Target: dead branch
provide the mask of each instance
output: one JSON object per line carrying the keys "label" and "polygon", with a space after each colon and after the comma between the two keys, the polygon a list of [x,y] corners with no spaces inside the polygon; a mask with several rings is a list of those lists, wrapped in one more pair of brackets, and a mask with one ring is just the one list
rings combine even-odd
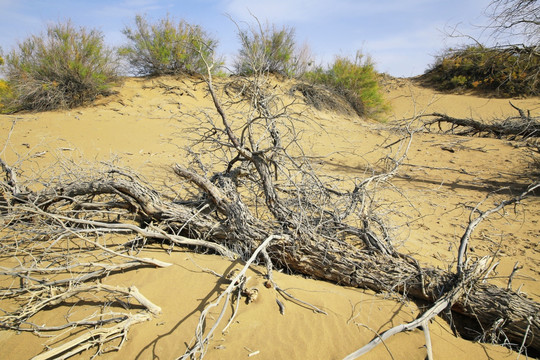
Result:
{"label": "dead branch", "polygon": [[[480,212],[477,205],[472,211],[469,218],[469,222],[465,232],[460,240],[460,245],[458,250],[457,267],[457,275],[462,275],[465,261],[466,250],[468,246],[468,242],[472,233],[478,224],[491,214],[499,211],[506,206],[519,202],[540,187],[540,182],[537,183],[530,185],[525,192],[518,196],[507,200],[502,201],[496,206],[484,212]],[[480,215],[475,218],[472,217],[478,212]]]}
{"label": "dead branch", "polygon": [[[460,245],[458,250],[457,269],[457,284],[442,297],[436,301],[434,305],[417,319],[409,323],[399,325],[386,331],[372,340],[371,342],[344,358],[346,360],[356,359],[370,351],[376,346],[390,337],[400,332],[412,330],[422,326],[426,336],[426,347],[428,351],[428,360],[433,358],[431,347],[429,331],[429,321],[445,309],[449,308],[453,308],[455,304],[460,302],[460,298],[467,294],[484,275],[481,274],[491,270],[487,268],[488,257],[481,259],[468,268],[465,267],[465,256],[471,234],[477,225],[489,215],[500,210],[506,206],[516,203],[522,200],[540,186],[540,182],[530,186],[525,192],[518,196],[508,200],[503,201],[496,206],[486,211],[482,212],[478,209],[479,203],[471,212],[469,223],[460,241]],[[528,322],[522,344],[525,342],[531,326],[531,322],[532,318],[527,318]],[[480,215],[474,218],[477,211]],[[512,289],[509,285],[508,289]],[[519,349],[522,350],[523,346]]]}
{"label": "dead branch", "polygon": [[70,298],[77,296],[83,293],[98,293],[102,291],[117,295],[122,295],[136,299],[139,303],[154,315],[160,315],[161,309],[150,301],[140,293],[135,286],[128,288],[117,286],[113,286],[102,284],[95,284],[93,285],[83,285],[62,287],[58,286],[54,287],[44,288],[40,290],[33,291],[27,302],[14,312],[4,314],[0,319],[1,326],[12,329],[18,329],[30,318],[46,307],[56,306]]}
{"label": "dead branch", "polygon": [[62,359],[66,359],[90,348],[96,346],[100,347],[107,342],[120,338],[122,342],[115,348],[119,349],[125,341],[129,329],[132,325],[150,320],[152,316],[142,313],[130,315],[127,319],[111,327],[91,329],[84,334],[62,345],[47,351],[32,358],[32,360]]}
{"label": "dead branch", "polygon": [[[206,347],[214,332],[217,328],[224,315],[233,292],[237,290],[244,281],[245,274],[251,265],[257,258],[260,252],[264,250],[272,241],[283,238],[282,236],[272,235],[267,238],[262,244],[257,247],[242,269],[238,272],[230,279],[230,283],[227,287],[214,302],[208,304],[202,312],[200,316],[196,331],[196,343],[182,356],[178,359],[198,358],[202,359],[206,352]],[[211,309],[218,307],[224,298],[225,300],[220,313],[216,321],[206,335],[204,335],[206,320]],[[230,323],[234,317],[235,313],[234,312],[229,322]],[[228,326],[228,323],[225,328],[225,330]]]}
{"label": "dead branch", "polygon": [[[115,173],[105,180],[97,180],[55,187],[68,194],[60,198],[57,191],[46,189],[39,193],[28,192],[24,197],[18,197],[14,209],[25,213],[31,208],[34,215],[39,215],[44,226],[57,226],[62,232],[56,232],[58,236],[72,235],[78,231],[128,230],[140,236],[163,239],[174,239],[179,228],[191,239],[201,235],[218,245],[225,244],[239,254],[253,253],[251,249],[263,233],[286,232],[286,237],[276,238],[267,249],[270,260],[276,265],[298,273],[348,286],[367,288],[380,292],[402,293],[409,297],[435,302],[450,289],[455,281],[454,275],[437,269],[419,267],[418,263],[396,253],[390,255],[370,246],[365,240],[365,228],[347,225],[329,212],[318,212],[328,218],[319,218],[315,224],[326,224],[317,231],[308,230],[312,220],[306,219],[304,223],[287,229],[283,223],[272,221],[268,222],[249,218],[250,212],[239,212],[233,215],[228,212],[247,207],[240,202],[239,207],[229,206],[235,201],[241,202],[242,197],[229,186],[231,182],[224,181],[218,175],[213,183],[219,196],[227,206],[220,208],[214,202],[215,210],[219,209],[219,217],[214,218],[211,212],[201,213],[184,205],[164,201],[157,192],[152,192],[142,184],[135,181],[128,182],[122,181],[123,174]],[[469,316],[490,332],[484,340],[496,340],[504,335],[516,343],[522,344],[524,335],[528,334],[526,345],[529,349],[538,349],[540,336],[539,305],[510,290],[483,283],[476,283],[466,297],[457,300],[452,309]],[[68,215],[71,210],[65,206],[80,203],[79,198],[87,199],[89,195],[97,196],[107,194],[138,205],[131,207],[135,213],[141,214],[140,209],[145,209],[140,219],[151,220],[154,225],[145,229],[128,223],[91,220],[60,215],[48,212],[60,210]],[[335,237],[336,233],[344,233],[358,238],[363,248]],[[31,199],[32,203],[47,210],[36,211],[34,205],[24,205],[24,199]],[[227,220],[229,215],[244,225]],[[100,212],[85,210],[94,217]],[[144,197],[136,195],[149,193],[154,195]],[[220,187],[227,185],[225,192]],[[66,233],[67,225],[72,230]],[[189,246],[198,244],[186,242]],[[50,242],[58,242],[53,237]],[[15,221],[12,226],[17,230]],[[293,224],[290,219],[286,224]],[[159,232],[151,229],[160,228]]]}
{"label": "dead branch", "polygon": [[[540,138],[540,118],[531,116],[530,113],[523,110],[510,103],[511,106],[519,112],[519,116],[509,117],[507,119],[488,123],[470,119],[455,118],[445,114],[437,113],[426,114],[420,115],[420,118],[429,118],[423,122],[425,126],[429,131],[432,126],[436,124],[440,132],[468,136],[492,136],[498,138],[504,138],[512,140],[519,139]],[[451,127],[443,127],[443,124],[447,124]]]}
{"label": "dead branch", "polygon": [[[38,268],[32,268],[19,266],[11,269],[10,268],[0,267],[0,275],[20,278],[26,282],[26,287],[14,288],[0,290],[0,296],[6,297],[17,296],[21,294],[35,292],[41,289],[64,286],[71,284],[81,284],[87,281],[99,279],[109,274],[121,271],[124,271],[145,266],[150,266],[145,262],[134,261],[118,264],[88,263],[78,263],[62,267]],[[31,277],[32,273],[39,274],[69,273],[70,276],[62,279],[46,281],[37,277]],[[77,269],[81,269],[82,275],[73,277],[71,274],[77,271]],[[150,263],[151,267],[157,265]],[[88,271],[94,268],[98,270]]]}
{"label": "dead branch", "polygon": [[434,359],[431,350],[431,346],[428,327],[431,320],[444,310],[451,307],[463,294],[467,292],[474,282],[478,281],[482,274],[486,269],[488,259],[487,257],[478,261],[470,272],[449,291],[432,305],[432,307],[415,320],[406,324],[401,324],[388,330],[374,338],[371,342],[345,357],[344,360],[353,360],[369,352],[375,347],[392,336],[401,332],[413,330],[419,327],[423,327],[426,334],[426,346],[428,350],[428,359]]}

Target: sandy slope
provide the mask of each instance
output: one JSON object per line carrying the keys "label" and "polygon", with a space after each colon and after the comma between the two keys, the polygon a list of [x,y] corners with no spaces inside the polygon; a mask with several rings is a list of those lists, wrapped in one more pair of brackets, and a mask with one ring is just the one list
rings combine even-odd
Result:
{"label": "sandy slope", "polygon": [[[97,105],[66,111],[0,116],[0,145],[10,136],[2,157],[12,164],[23,161],[22,167],[28,175],[53,176],[61,167],[73,171],[75,164],[111,162],[134,168],[157,185],[172,181],[167,167],[184,160],[189,128],[197,128],[204,109],[212,115],[211,104],[202,84],[192,79],[159,78],[155,79],[127,79],[114,96],[99,100]],[[517,193],[529,183],[527,151],[508,141],[419,133],[414,136],[408,157],[394,182],[399,192],[381,188],[381,204],[392,204],[388,217],[392,222],[400,251],[412,254],[422,263],[446,268],[455,260],[456,248],[470,212],[464,207],[482,201],[490,191],[509,186],[503,194]],[[356,289],[351,289],[296,276],[276,275],[277,282],[296,296],[324,310],[328,315],[317,314],[301,305],[286,301],[286,314],[280,315],[273,290],[261,286],[264,269],[255,267],[251,273],[251,284],[261,290],[256,303],[241,306],[236,320],[225,335],[218,332],[210,345],[206,359],[241,359],[256,351],[255,359],[339,359],[372,339],[375,333],[417,316],[419,305]],[[397,150],[397,144],[380,149],[380,145],[391,145],[401,135],[391,130],[394,121],[436,111],[459,117],[469,116],[480,119],[504,118],[515,113],[506,100],[482,98],[473,96],[439,94],[402,79],[390,79],[384,87],[393,109],[388,124],[383,124],[325,111],[306,110],[308,122],[302,126],[305,147],[319,165],[321,171],[353,179],[379,169],[376,160]],[[166,269],[144,269],[112,276],[104,281],[111,284],[134,285],[163,309],[163,314],[153,321],[133,327],[121,351],[108,353],[102,358],[133,359],[169,359],[181,355],[192,338],[199,313],[226,286],[213,275],[201,270],[206,267],[222,274],[239,265],[217,257],[174,251],[169,255],[156,245],[145,250],[144,254],[175,264]],[[479,256],[498,251],[500,263],[491,280],[504,287],[516,260],[523,266],[512,285],[540,301],[540,287],[534,279],[540,277],[540,200],[535,196],[514,209],[507,209],[504,216],[494,216],[476,230],[470,254]],[[437,318],[431,328],[435,357],[439,359],[484,358],[498,359],[515,358],[516,354],[501,347],[469,342],[455,337],[444,320]],[[365,358],[424,359],[424,335],[420,330],[397,335]],[[42,351],[44,343],[50,345],[56,340],[3,331],[0,335],[0,358],[26,359]],[[513,104],[539,115],[540,99],[512,100]],[[42,314],[43,320],[59,317],[59,311]],[[499,198],[495,196],[485,202],[486,209]],[[286,92],[290,83],[277,84]],[[12,121],[17,121],[11,133]]]}

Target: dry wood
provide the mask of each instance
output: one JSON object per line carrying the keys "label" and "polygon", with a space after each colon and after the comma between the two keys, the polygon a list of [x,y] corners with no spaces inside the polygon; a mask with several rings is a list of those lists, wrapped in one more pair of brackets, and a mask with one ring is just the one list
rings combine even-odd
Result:
{"label": "dry wood", "polygon": [[[378,291],[399,292],[412,297],[435,302],[439,299],[440,295],[449,289],[454,279],[453,275],[437,269],[421,268],[414,261],[396,254],[391,256],[369,248],[360,249],[342,241],[328,241],[321,237],[303,233],[298,233],[289,240],[276,240],[267,250],[272,261],[293,271],[340,284],[372,289]],[[475,285],[466,298],[460,299],[454,304],[453,310],[466,314],[476,320],[485,329],[490,329],[485,340],[499,340],[503,335],[515,343],[521,343],[526,332],[530,335],[526,345],[531,349],[539,349],[540,322],[538,318],[540,311],[538,304],[519,295],[510,290],[480,283]],[[207,233],[208,238],[228,244],[243,243],[247,246],[245,234],[259,234],[263,231],[280,231],[271,225],[265,224],[266,228],[252,229],[249,225],[242,229],[242,234],[235,231],[226,231],[223,222],[211,218],[205,213],[193,219],[191,210],[181,205],[163,202],[158,195],[136,198],[137,194],[146,194],[149,190],[143,190],[143,185],[134,183],[133,187],[137,192],[131,190],[131,184],[121,184],[124,191],[123,195],[128,194],[134,198],[130,200],[146,210],[144,216],[156,222],[167,221],[169,226],[189,219],[195,233]],[[117,180],[111,179],[107,181],[101,180],[98,187],[91,183],[77,183],[78,197],[94,194],[95,189],[113,189],[117,187]],[[92,225],[97,229],[117,226],[134,230],[132,226],[82,221],[73,218],[73,224]],[[46,202],[46,198],[43,194],[35,195],[28,194],[27,198],[38,198]],[[143,235],[165,237],[156,232],[142,232]],[[165,208],[168,215],[164,219]]]}
{"label": "dry wood", "polygon": [[[71,284],[80,284],[87,281],[101,278],[108,274],[120,271],[126,271],[132,269],[139,268],[143,266],[148,266],[148,262],[140,262],[135,260],[129,262],[117,264],[105,264],[96,262],[92,263],[78,263],[63,267],[37,268],[18,267],[10,268],[0,267],[0,275],[14,277],[18,277],[27,281],[26,287],[5,289],[0,291],[0,296],[7,297],[40,290],[40,289],[61,286],[65,286]],[[29,276],[33,273],[38,274],[68,273],[71,275],[62,279],[46,281],[40,278],[33,278]],[[78,270],[82,270],[82,274],[78,276],[71,276]],[[88,270],[94,268],[100,268],[92,272]],[[154,267],[157,265],[149,263]]]}
{"label": "dry wood", "polygon": [[[437,124],[440,130],[446,133],[454,133],[460,135],[477,135],[492,136],[498,138],[519,139],[540,138],[540,119],[537,117],[532,117],[529,112],[527,113],[523,110],[517,107],[510,102],[511,106],[518,111],[519,116],[509,117],[505,120],[490,122],[482,122],[472,119],[455,118],[448,115],[439,113],[423,114],[419,118],[432,118],[423,122],[428,130],[432,125]],[[441,125],[445,123],[449,124],[451,128],[443,130]]]}
{"label": "dry wood", "polygon": [[142,313],[138,313],[130,316],[125,320],[113,326],[104,328],[104,327],[89,330],[84,334],[68,342],[43,353],[32,358],[32,360],[62,359],[66,359],[89,349],[94,346],[98,346],[100,347],[104,344],[117,338],[121,338],[121,343],[116,347],[120,348],[125,340],[128,330],[132,325],[150,320],[152,316]]}
{"label": "dry wood", "polygon": [[[519,202],[540,187],[540,182],[538,182],[529,186],[525,192],[518,196],[507,200],[502,201],[496,206],[486,211],[482,212],[478,211],[478,205],[472,210],[466,230],[460,240],[460,245],[458,250],[457,269],[457,274],[462,275],[465,261],[466,252],[469,240],[472,233],[478,224],[491,214],[499,211],[506,206]],[[474,214],[479,213],[478,217],[474,218]]]}
{"label": "dry wood", "polygon": [[102,291],[134,298],[144,307],[154,315],[160,315],[161,309],[150,301],[133,286],[129,288],[99,284],[92,285],[85,285],[61,287],[60,286],[44,288],[32,292],[28,299],[28,301],[17,310],[13,312],[2,315],[1,320],[1,325],[8,328],[15,329],[19,329],[26,321],[44,308],[58,305],[65,301],[69,298],[77,296],[83,293],[98,293]]}
{"label": "dry wood", "polygon": [[[224,315],[233,292],[239,288],[247,271],[249,268],[257,258],[260,252],[264,250],[272,241],[284,238],[281,236],[271,235],[260,244],[247,261],[241,270],[234,274],[234,277],[231,278],[229,284],[216,300],[207,305],[200,316],[195,335],[196,339],[195,343],[191,348],[187,349],[185,354],[178,359],[198,358],[202,359],[206,352],[206,348],[209,341],[213,335]],[[224,299],[224,304],[218,317],[208,332],[204,336],[204,331],[207,317],[208,317],[210,310],[218,306],[222,301]],[[236,313],[233,314],[229,323],[230,323]],[[224,329],[228,327],[228,323]]]}
{"label": "dry wood", "polygon": [[431,308],[425,312],[419,317],[413,321],[405,324],[401,324],[392,328],[377,336],[369,343],[344,358],[344,360],[353,360],[369,352],[375,347],[392,336],[401,332],[413,330],[419,327],[423,327],[426,334],[426,347],[428,350],[427,358],[432,359],[433,357],[428,327],[429,321],[441,312],[454,304],[463,294],[467,292],[473,282],[477,281],[486,268],[488,258],[486,257],[478,261],[470,272],[465,275],[463,280],[459,282],[449,291],[445,295],[435,302]]}

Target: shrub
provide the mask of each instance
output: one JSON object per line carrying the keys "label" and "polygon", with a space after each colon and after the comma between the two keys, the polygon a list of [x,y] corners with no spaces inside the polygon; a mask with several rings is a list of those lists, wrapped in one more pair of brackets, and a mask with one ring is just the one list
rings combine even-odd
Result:
{"label": "shrub", "polygon": [[[130,43],[119,50],[120,55],[125,56],[137,75],[172,75],[184,73],[203,73],[207,72],[205,61],[222,65],[215,57],[215,52],[218,42],[210,37],[200,26],[192,25],[182,20],[177,23],[168,16],[154,24],[149,24],[144,16],[136,15],[134,28],[127,27],[122,31]],[[219,67],[214,66],[213,71]]]}
{"label": "shrub", "polygon": [[481,46],[468,46],[457,50],[449,49],[436,58],[434,65],[423,75],[422,80],[428,84],[433,85],[441,90],[470,89],[491,93],[493,92],[500,96],[540,95],[540,86],[538,82],[538,75],[540,71],[540,55],[535,49],[515,46],[509,47],[489,48]]}
{"label": "shrub", "polygon": [[358,51],[354,60],[344,57],[337,57],[332,65],[326,70],[319,67],[312,72],[306,73],[306,78],[315,83],[324,84],[333,88],[346,97],[358,114],[362,116],[364,115],[377,117],[389,109],[379,85],[379,75],[374,68],[374,64],[370,57],[365,56]]}
{"label": "shrub", "polygon": [[[12,98],[12,93],[11,89],[6,81],[2,79],[0,79],[0,113],[3,113],[8,112],[6,105],[7,101],[10,101],[11,96]],[[0,46],[0,66],[4,65],[4,61],[2,53],[2,49]]]}
{"label": "shrub", "polygon": [[255,73],[268,73],[279,74],[290,77],[295,76],[301,76],[306,70],[311,61],[308,46],[300,48],[296,45],[294,28],[284,26],[280,31],[273,25],[266,24],[264,27],[257,21],[257,29],[251,26],[247,29],[239,29],[238,34],[241,44],[238,56],[234,64],[235,72],[240,75],[251,75]]}
{"label": "shrub", "polygon": [[69,21],[49,26],[45,34],[31,36],[6,55],[5,62],[7,79],[14,95],[11,106],[20,109],[45,110],[59,108],[68,108],[80,105],[93,99],[100,94],[106,94],[117,77],[117,67],[112,51],[105,47],[102,34],[95,30],[88,30],[82,27],[77,29]]}
{"label": "shrub", "polygon": [[7,81],[3,80],[0,79],[0,113],[9,113],[15,110],[9,105],[13,103],[14,97],[13,92],[10,86]]}

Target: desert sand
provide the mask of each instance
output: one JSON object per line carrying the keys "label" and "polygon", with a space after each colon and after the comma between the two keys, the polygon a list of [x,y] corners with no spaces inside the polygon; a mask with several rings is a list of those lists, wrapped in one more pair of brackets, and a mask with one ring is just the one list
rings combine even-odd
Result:
{"label": "desert sand", "polygon": [[[117,165],[135,170],[151,183],[175,185],[170,166],[186,161],[185,147],[193,136],[188,130],[196,130],[203,110],[212,115],[211,102],[203,84],[198,79],[163,77],[159,78],[129,78],[116,88],[117,94],[97,100],[95,104],[70,110],[0,115],[0,145],[5,148],[0,155],[10,165],[20,164],[27,176],[53,176],[63,168],[73,172],[76,167]],[[423,264],[446,269],[455,264],[457,246],[467,223],[470,207],[485,199],[484,209],[489,208],[500,196],[486,198],[487,193],[504,188],[501,197],[517,194],[531,182],[530,158],[526,149],[508,140],[417,132],[414,137],[406,159],[392,182],[399,191],[388,189],[381,190],[381,203],[395,204],[387,216],[393,228],[398,250],[416,257]],[[376,334],[400,323],[413,320],[425,305],[405,300],[397,296],[344,287],[295,275],[274,274],[276,282],[295,296],[325,311],[326,315],[317,313],[299,303],[284,300],[285,314],[281,315],[276,301],[276,291],[263,286],[264,267],[253,266],[249,273],[251,285],[259,288],[258,300],[248,305],[242,303],[234,322],[225,333],[216,332],[205,359],[340,359],[373,339]],[[401,136],[392,129],[419,114],[436,112],[488,121],[516,115],[508,100],[471,95],[445,94],[421,87],[409,79],[387,79],[384,85],[385,94],[392,107],[384,123],[329,111],[306,108],[302,101],[296,100],[305,113],[302,141],[306,150],[323,172],[352,179],[362,178],[378,167],[377,160],[397,150],[391,144]],[[160,269],[145,268],[109,276],[103,283],[134,286],[162,309],[162,314],[151,321],[133,326],[120,351],[105,351],[101,359],[171,359],[181,356],[192,339],[200,313],[227,285],[205,268],[222,274],[242,265],[215,255],[199,255],[177,247],[168,253],[168,246],[150,245],[139,254],[173,263],[171,267]],[[497,253],[499,264],[487,280],[505,288],[516,261],[523,267],[514,278],[512,287],[540,302],[540,224],[540,199],[536,196],[487,220],[476,229],[471,242],[471,255],[481,256]],[[514,359],[519,355],[501,346],[472,342],[456,337],[444,319],[437,317],[430,326],[435,359]],[[426,354],[424,332],[417,330],[396,335],[363,358],[369,359],[424,359]],[[29,359],[60,339],[0,330],[0,359]],[[513,104],[538,116],[540,112],[540,98],[511,99]],[[58,320],[68,309],[62,307],[41,313],[39,321]],[[83,304],[70,311],[95,311],[90,304]],[[285,94],[290,87],[288,80],[276,84]],[[95,349],[79,355],[83,359],[95,354]]]}

